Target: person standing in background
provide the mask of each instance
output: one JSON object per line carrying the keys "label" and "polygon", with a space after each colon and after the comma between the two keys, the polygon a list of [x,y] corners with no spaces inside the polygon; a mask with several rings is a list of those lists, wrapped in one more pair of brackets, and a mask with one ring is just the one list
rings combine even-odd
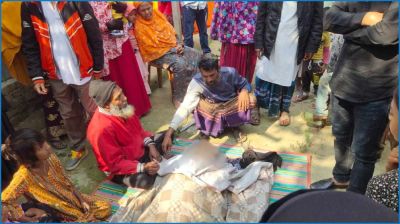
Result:
{"label": "person standing in background", "polygon": [[[21,2],[5,2],[1,5],[3,14],[2,19],[2,59],[4,64],[11,76],[24,86],[32,85],[32,82],[28,74],[26,62],[21,49],[22,43],[21,35],[22,31],[21,22]],[[40,95],[41,103],[43,111],[47,135],[47,139],[50,145],[55,149],[63,149],[68,146],[59,138],[67,133],[64,128],[64,123],[59,111],[59,105],[54,99],[52,91],[48,88],[48,91],[46,95]],[[4,119],[6,115],[3,109],[3,122],[9,119]],[[4,96],[2,94],[2,103],[6,102]],[[48,83],[46,87],[49,87]]]}
{"label": "person standing in background", "polygon": [[66,166],[66,170],[74,170],[88,154],[85,148],[87,115],[91,118],[96,108],[95,102],[88,96],[89,83],[92,77],[100,77],[103,71],[104,61],[103,43],[98,23],[89,2],[54,2],[23,2],[21,6],[22,30],[22,50],[26,60],[28,71],[34,85],[35,91],[42,95],[49,94],[45,83],[49,84],[55,99],[58,103],[60,112],[63,119],[66,131],[70,141],[71,157]]}
{"label": "person standing in background", "polygon": [[[127,8],[126,3],[120,2],[110,4],[107,2],[89,2],[99,23],[99,26],[102,34],[105,60],[104,65],[104,72],[107,76],[102,79],[115,81],[123,90],[127,98],[129,103],[135,107],[136,115],[140,117],[149,112],[151,108],[151,103],[146,91],[135,54],[130,42],[129,37],[127,20],[123,23],[124,14]],[[112,14],[112,7],[117,8],[117,13],[121,13],[122,17],[118,19],[113,19]],[[123,36],[114,36],[109,33],[113,30],[123,30]]]}
{"label": "person standing in background", "polygon": [[301,84],[301,89],[298,94],[293,100],[295,102],[300,102],[307,99],[310,95],[311,83],[313,83],[314,95],[316,98],[318,90],[320,78],[325,71],[327,67],[329,60],[331,40],[330,33],[325,31],[323,32],[320,46],[317,52],[313,56],[310,60],[304,61],[302,65]]}
{"label": "person standing in background", "polygon": [[206,1],[182,1],[181,3],[182,9],[184,42],[184,45],[193,48],[194,44],[193,40],[194,24],[195,20],[199,31],[200,43],[203,54],[207,54],[211,53],[211,48],[210,50],[208,42],[207,25],[207,16],[208,10]]}
{"label": "person standing in background", "polygon": [[261,73],[257,73],[256,82],[256,90],[257,102],[259,106],[268,110],[268,117],[273,119],[278,118],[280,126],[288,126],[290,122],[289,110],[291,103],[291,99],[295,88],[294,81],[303,60],[310,60],[319,47],[321,42],[322,30],[323,2],[261,2],[259,8],[257,18],[255,36],[254,34],[256,52],[261,64],[265,67]]}
{"label": "person standing in background", "polygon": [[332,132],[335,138],[334,142],[335,156],[336,163],[333,169],[333,177],[315,182],[310,187],[316,189],[337,188],[341,187],[353,192],[362,194],[366,192],[367,185],[373,174],[378,156],[381,140],[387,124],[389,110],[393,92],[396,87],[398,79],[398,2],[337,2],[326,12],[324,26],[325,30],[335,33],[342,34],[345,40],[341,53],[336,65],[330,84],[332,92]]}
{"label": "person standing in background", "polygon": [[220,56],[220,65],[223,66],[233,67],[237,70],[239,74],[247,79],[250,84],[252,82],[257,58],[254,46],[254,37],[256,20],[259,2],[228,2],[216,2],[211,27],[211,39],[220,41],[222,44]]}

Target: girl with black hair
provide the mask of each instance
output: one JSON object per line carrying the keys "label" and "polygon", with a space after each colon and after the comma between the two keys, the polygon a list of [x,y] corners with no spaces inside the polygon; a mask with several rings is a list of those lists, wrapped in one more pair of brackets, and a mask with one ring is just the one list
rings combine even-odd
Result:
{"label": "girl with black hair", "polygon": [[10,183],[4,190],[1,195],[3,207],[9,211],[9,218],[16,221],[25,215],[17,201],[23,195],[31,201],[42,203],[55,210],[57,215],[61,217],[63,221],[84,222],[97,221],[105,220],[111,213],[111,208],[109,203],[98,200],[91,196],[85,195],[79,192],[67,176],[59,160],[52,151],[50,146],[39,132],[31,129],[21,129],[6,140],[4,152],[15,157],[19,165],[19,167]]}

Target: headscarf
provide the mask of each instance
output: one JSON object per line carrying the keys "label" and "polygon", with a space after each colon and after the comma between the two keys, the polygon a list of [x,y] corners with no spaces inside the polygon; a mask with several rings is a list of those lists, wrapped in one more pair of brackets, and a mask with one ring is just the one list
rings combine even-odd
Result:
{"label": "headscarf", "polygon": [[[164,15],[157,10],[152,9],[153,14],[151,20],[146,20],[139,15],[137,17],[135,23],[135,27],[134,32],[138,43],[139,49],[144,61],[147,62],[160,58],[162,56],[172,48],[176,47],[177,44],[176,33],[173,27],[167,20]],[[134,2],[133,5],[137,10],[144,2]]]}

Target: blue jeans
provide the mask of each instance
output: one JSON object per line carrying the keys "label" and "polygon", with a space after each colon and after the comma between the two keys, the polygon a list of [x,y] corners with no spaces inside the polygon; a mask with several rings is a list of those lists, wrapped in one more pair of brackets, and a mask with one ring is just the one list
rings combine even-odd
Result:
{"label": "blue jeans", "polygon": [[332,131],[335,138],[334,145],[336,163],[333,170],[333,176],[337,181],[342,182],[350,181],[348,191],[364,194],[366,190],[367,185],[373,174],[378,155],[378,151],[380,147],[380,142],[388,121],[388,116],[391,100],[390,98],[366,103],[354,103],[332,96],[332,117],[333,121]]}
{"label": "blue jeans", "polygon": [[328,73],[325,71],[321,77],[319,81],[319,85],[317,94],[316,99],[316,106],[314,114],[320,116],[327,116],[328,114],[328,106],[327,102],[329,98],[331,91],[329,84],[330,81],[332,77],[332,73]]}
{"label": "blue jeans", "polygon": [[210,53],[211,51],[208,44],[207,23],[206,25],[207,18],[207,14],[208,10],[207,7],[204,9],[193,9],[189,7],[185,6],[183,8],[182,6],[183,16],[183,24],[184,42],[185,46],[187,46],[193,48],[194,44],[193,42],[194,22],[195,20],[199,30],[200,42],[200,43],[203,53]]}

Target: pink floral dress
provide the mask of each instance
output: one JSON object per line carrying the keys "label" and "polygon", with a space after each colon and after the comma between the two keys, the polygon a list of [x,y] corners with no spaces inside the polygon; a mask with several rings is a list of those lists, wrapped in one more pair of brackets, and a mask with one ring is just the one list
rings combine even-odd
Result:
{"label": "pink floral dress", "polygon": [[128,27],[126,23],[124,26],[124,31],[126,35],[122,37],[114,37],[110,36],[109,32],[106,25],[107,22],[113,19],[112,16],[111,9],[108,2],[93,1],[89,2],[93,9],[95,15],[99,23],[100,31],[101,29],[103,39],[104,57],[104,69],[105,75],[109,75],[110,71],[109,70],[109,60],[114,59],[118,57],[122,54],[122,44],[128,40]]}

